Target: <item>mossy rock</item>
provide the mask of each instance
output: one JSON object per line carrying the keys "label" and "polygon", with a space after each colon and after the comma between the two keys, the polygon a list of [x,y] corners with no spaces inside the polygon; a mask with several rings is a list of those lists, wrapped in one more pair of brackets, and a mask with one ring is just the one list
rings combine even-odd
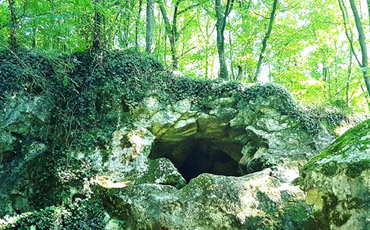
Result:
{"label": "mossy rock", "polygon": [[370,228],[370,223],[368,220],[370,216],[370,141],[370,119],[360,124],[349,130],[321,153],[309,161],[300,171],[301,176],[299,182],[301,188],[307,192],[307,202],[313,205],[315,210],[316,221],[328,227],[323,229],[355,229],[364,230]]}

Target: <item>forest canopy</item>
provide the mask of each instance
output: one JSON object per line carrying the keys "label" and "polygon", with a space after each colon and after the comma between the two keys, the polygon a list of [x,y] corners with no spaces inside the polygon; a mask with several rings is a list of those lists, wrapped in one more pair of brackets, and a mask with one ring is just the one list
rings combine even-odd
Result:
{"label": "forest canopy", "polygon": [[214,79],[218,78],[229,81],[239,81],[247,83],[262,82],[275,82],[285,86],[304,104],[323,108],[334,107],[348,111],[367,112],[369,96],[368,46],[370,35],[370,2],[363,0],[310,0],[306,1],[284,0],[105,0],[0,0],[0,49],[14,51],[18,49],[33,49],[53,53],[72,53],[90,51],[98,54],[107,50],[125,49],[130,48],[149,53],[181,75],[191,76],[195,78]]}

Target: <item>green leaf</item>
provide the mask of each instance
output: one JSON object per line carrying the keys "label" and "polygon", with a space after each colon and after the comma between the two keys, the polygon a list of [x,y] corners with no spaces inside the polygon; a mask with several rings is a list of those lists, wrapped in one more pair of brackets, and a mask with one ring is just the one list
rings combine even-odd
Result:
{"label": "green leaf", "polygon": [[68,84],[68,77],[64,77],[63,80],[63,85],[65,88]]}

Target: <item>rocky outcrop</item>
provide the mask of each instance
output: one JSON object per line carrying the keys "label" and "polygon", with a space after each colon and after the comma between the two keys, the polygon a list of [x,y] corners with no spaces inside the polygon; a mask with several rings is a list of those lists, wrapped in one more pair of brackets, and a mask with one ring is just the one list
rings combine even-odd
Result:
{"label": "rocky outcrop", "polygon": [[[35,224],[41,229],[75,228],[81,229],[93,226],[98,229],[303,229],[311,224],[311,208],[304,201],[304,193],[291,183],[298,175],[298,168],[318,153],[334,139],[322,124],[299,106],[285,89],[277,85],[248,85],[210,81],[201,81],[169,75],[161,76],[165,70],[159,70],[153,74],[148,71],[159,66],[151,58],[139,68],[135,65],[147,59],[125,54],[100,64],[105,68],[92,72],[97,78],[86,80],[84,71],[82,77],[70,80],[75,84],[80,83],[79,87],[62,86],[56,82],[50,83],[58,97],[51,97],[50,89],[29,93],[21,91],[8,93],[1,102],[4,107],[0,114],[0,203],[0,228],[27,229]],[[87,70],[76,65],[75,69]]]}
{"label": "rocky outcrop", "polygon": [[307,192],[307,203],[313,205],[315,213],[315,219],[320,229],[356,229],[361,230],[370,229],[370,128],[370,120],[368,120],[353,128],[348,131],[320,154],[311,160],[300,172],[301,176],[299,180],[302,189]]}
{"label": "rocky outcrop", "polygon": [[144,184],[118,189],[110,189],[102,192],[108,197],[106,202],[109,210],[116,215],[115,217],[127,220],[127,225],[134,229],[236,229],[303,229],[311,210],[304,204],[304,194],[296,187],[283,184],[277,179],[270,176],[271,170],[264,171],[240,177],[231,177],[208,174],[202,174],[193,180],[179,191],[171,186],[152,184]]}
{"label": "rocky outcrop", "polygon": [[[208,172],[216,174],[237,176],[258,171],[267,168],[273,168],[274,175],[286,181],[291,181],[297,177],[298,167],[312,157],[324,147],[323,143],[330,143],[331,137],[324,127],[318,127],[318,133],[312,136],[303,127],[299,120],[288,115],[283,114],[279,105],[284,104],[284,91],[277,86],[254,86],[254,88],[263,88],[267,90],[271,87],[277,87],[281,94],[267,96],[261,95],[243,105],[239,105],[236,97],[209,98],[210,102],[205,109],[201,109],[188,99],[181,100],[161,108],[155,107],[158,103],[156,97],[150,97],[144,100],[153,102],[154,108],[144,102],[148,111],[140,110],[139,123],[146,124],[155,137],[149,158],[165,157],[170,159],[180,171],[188,172],[195,175],[185,175],[187,181],[202,172]],[[197,173],[197,163],[202,169]],[[188,171],[187,167],[192,167]]]}

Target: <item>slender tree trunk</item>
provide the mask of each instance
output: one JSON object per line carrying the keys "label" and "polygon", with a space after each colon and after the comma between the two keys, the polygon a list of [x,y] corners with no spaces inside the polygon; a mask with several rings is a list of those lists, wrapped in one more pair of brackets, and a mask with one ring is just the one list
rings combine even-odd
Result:
{"label": "slender tree trunk", "polygon": [[139,48],[138,39],[138,32],[139,34],[138,30],[139,22],[141,17],[142,5],[142,0],[139,0],[139,8],[137,17],[135,23],[135,49],[138,49]]}
{"label": "slender tree trunk", "polygon": [[240,81],[242,80],[243,70],[241,66],[239,65],[237,66],[238,70],[237,80]]}
{"label": "slender tree trunk", "polygon": [[207,19],[206,28],[205,45],[205,53],[206,51],[205,58],[205,72],[206,78],[209,78],[209,38],[210,40],[209,31],[208,17]]}
{"label": "slender tree trunk", "polygon": [[100,0],[95,0],[94,5],[95,5],[94,14],[94,24],[93,37],[93,41],[92,48],[95,50],[101,50],[103,42],[102,43],[103,29],[103,23],[104,17],[103,15],[98,8],[99,8],[98,4],[100,3]]}
{"label": "slender tree trunk", "polygon": [[365,39],[365,35],[363,30],[362,23],[359,16],[354,0],[350,0],[350,3],[351,7],[355,20],[356,26],[359,36],[358,40],[360,44],[362,56],[362,65],[361,65],[366,88],[370,98],[370,88],[369,71],[368,56],[366,44]]}
{"label": "slender tree trunk", "polygon": [[152,0],[147,0],[146,22],[146,52],[149,53],[153,53],[154,51],[154,1]]}
{"label": "slender tree trunk", "polygon": [[125,31],[123,39],[124,41],[124,47],[127,48],[129,44],[129,34],[131,22],[131,14],[129,14],[128,18],[127,16],[125,20],[126,22]]}
{"label": "slender tree trunk", "polygon": [[177,22],[179,3],[180,5],[181,0],[177,0],[175,4],[175,6],[173,14],[172,29],[172,44],[171,42],[172,59],[173,63],[172,64],[173,69],[177,69],[178,67],[178,63],[177,48],[176,46],[178,37],[177,26]]}
{"label": "slender tree trunk", "polygon": [[348,108],[350,105],[350,98],[349,94],[350,90],[350,85],[352,69],[352,63],[353,55],[351,49],[350,50],[350,58],[348,66],[347,78],[346,87],[346,101]]}
{"label": "slender tree trunk", "polygon": [[172,68],[177,69],[178,64],[177,49],[176,45],[177,39],[177,22],[178,6],[180,2],[181,1],[176,1],[174,10],[172,26],[171,24],[166,10],[163,1],[159,1],[159,5],[162,15],[165,25],[165,29],[170,42],[170,47],[172,62]]}
{"label": "slender tree trunk", "polygon": [[328,93],[329,101],[331,102],[333,101],[332,90],[332,86],[331,75],[327,67],[326,69],[327,76],[328,88]]}
{"label": "slender tree trunk", "polygon": [[216,0],[216,16],[217,22],[216,22],[217,42],[217,48],[218,52],[220,69],[219,72],[219,78],[227,80],[228,78],[228,72],[225,59],[224,44],[224,29],[223,31],[224,16],[222,15],[221,0]]}
{"label": "slender tree trunk", "polygon": [[348,24],[348,13],[347,11],[344,3],[343,0],[338,0],[338,2],[340,9],[342,13],[343,23],[345,31],[346,36],[349,42],[352,53],[354,55],[355,59],[360,66],[362,65],[359,59],[356,54],[353,42],[353,33],[351,29],[347,24]]}
{"label": "slender tree trunk", "polygon": [[236,80],[233,66],[233,54],[232,50],[233,52],[233,47],[232,38],[231,31],[229,31],[229,48],[230,46],[229,50],[230,48],[229,54],[230,64],[231,76],[233,77],[229,77],[233,80]]}
{"label": "slender tree trunk", "polygon": [[33,43],[32,45],[33,49],[36,49],[38,44],[37,45],[38,31],[38,24],[37,19],[34,19],[34,24],[33,39]]}
{"label": "slender tree trunk", "polygon": [[222,7],[221,0],[215,0],[216,21],[217,47],[218,52],[220,69],[219,72],[219,78],[227,80],[228,78],[228,73],[225,54],[224,41],[225,41],[224,36],[224,29],[225,31],[227,17],[231,11],[233,4],[234,0],[227,0],[227,4],[226,7],[225,12],[223,12]]}
{"label": "slender tree trunk", "polygon": [[369,27],[370,25],[370,0],[367,0],[368,16],[369,16],[368,21],[369,19]]}
{"label": "slender tree trunk", "polygon": [[164,48],[164,54],[163,59],[164,57],[164,63],[167,64],[167,33],[165,27],[164,28],[164,32],[163,30],[164,34],[163,38]]}
{"label": "slender tree trunk", "polygon": [[270,17],[268,29],[262,42],[262,48],[260,53],[258,62],[255,73],[254,79],[253,79],[255,83],[257,81],[259,76],[262,64],[264,60],[267,44],[268,40],[270,37],[274,21],[276,15],[276,11],[278,2],[278,0],[274,0],[272,9]]}
{"label": "slender tree trunk", "polygon": [[165,24],[165,30],[169,39],[170,43],[171,56],[172,60],[172,68],[177,70],[178,66],[178,60],[179,58],[177,54],[177,42],[179,35],[177,25],[177,19],[179,15],[192,9],[195,7],[203,3],[200,3],[194,4],[180,11],[179,10],[179,4],[183,1],[181,0],[174,0],[175,4],[173,13],[172,18],[172,26],[170,21],[163,1],[159,0],[158,2],[163,18],[163,20]]}
{"label": "slender tree trunk", "polygon": [[8,0],[9,9],[11,14],[10,34],[9,41],[9,45],[11,49],[15,49],[18,47],[17,40],[17,34],[18,20],[16,15],[15,6],[15,0]]}

